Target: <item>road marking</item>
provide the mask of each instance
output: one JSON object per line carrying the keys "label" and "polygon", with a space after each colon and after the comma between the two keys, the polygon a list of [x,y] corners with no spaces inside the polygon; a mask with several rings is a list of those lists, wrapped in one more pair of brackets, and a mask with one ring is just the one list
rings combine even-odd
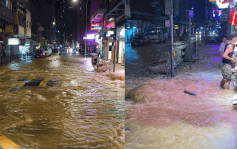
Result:
{"label": "road marking", "polygon": [[20,149],[20,147],[18,146],[12,141],[6,137],[2,135],[0,135],[0,146],[4,149]]}
{"label": "road marking", "polygon": [[18,87],[23,87],[24,86],[26,82],[23,82],[19,84]]}
{"label": "road marking", "polygon": [[50,79],[50,77],[45,78],[40,84],[39,87],[46,87],[47,83]]}

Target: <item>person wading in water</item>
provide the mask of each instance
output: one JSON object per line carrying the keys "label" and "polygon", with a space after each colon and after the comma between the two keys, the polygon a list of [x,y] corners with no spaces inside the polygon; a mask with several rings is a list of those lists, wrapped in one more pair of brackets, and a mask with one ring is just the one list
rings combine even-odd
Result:
{"label": "person wading in water", "polygon": [[236,63],[236,60],[234,54],[234,43],[236,43],[237,41],[237,34],[234,34],[230,36],[230,42],[227,43],[225,47],[222,60],[222,64],[221,69],[223,78],[220,84],[220,87],[224,89],[229,89],[230,81],[231,83],[232,69],[231,71],[233,63]]}

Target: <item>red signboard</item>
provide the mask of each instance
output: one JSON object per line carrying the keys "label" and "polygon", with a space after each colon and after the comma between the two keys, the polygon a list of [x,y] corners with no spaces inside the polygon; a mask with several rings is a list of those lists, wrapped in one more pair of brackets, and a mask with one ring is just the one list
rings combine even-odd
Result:
{"label": "red signboard", "polygon": [[97,27],[101,26],[100,23],[92,23],[91,26],[93,27]]}

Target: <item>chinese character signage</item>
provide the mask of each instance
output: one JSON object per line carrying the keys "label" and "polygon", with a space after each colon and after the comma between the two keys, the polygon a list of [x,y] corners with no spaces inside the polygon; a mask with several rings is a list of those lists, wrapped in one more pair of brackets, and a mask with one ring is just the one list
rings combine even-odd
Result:
{"label": "chinese character signage", "polygon": [[91,30],[101,30],[101,28],[102,28],[100,23],[92,23],[91,26]]}

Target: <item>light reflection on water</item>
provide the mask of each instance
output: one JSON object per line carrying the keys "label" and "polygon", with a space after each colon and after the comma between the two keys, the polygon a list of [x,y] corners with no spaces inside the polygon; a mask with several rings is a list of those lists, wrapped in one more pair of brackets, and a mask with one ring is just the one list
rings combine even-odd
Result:
{"label": "light reflection on water", "polygon": [[8,65],[9,69],[14,70],[19,70],[20,69],[19,64],[20,63],[13,62]]}

